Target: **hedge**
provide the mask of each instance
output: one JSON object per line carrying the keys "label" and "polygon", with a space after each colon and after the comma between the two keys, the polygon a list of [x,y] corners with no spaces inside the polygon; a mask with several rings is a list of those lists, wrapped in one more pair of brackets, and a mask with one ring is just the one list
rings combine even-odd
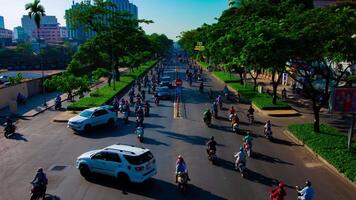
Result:
{"label": "hedge", "polygon": [[320,133],[315,133],[313,130],[313,124],[293,124],[288,126],[288,130],[316,153],[318,154],[326,160],[352,181],[356,184],[356,143],[353,141],[352,147],[353,151],[347,151],[347,135],[340,132],[335,128],[329,125],[325,124],[320,124]]}
{"label": "hedge", "polygon": [[237,91],[244,97],[248,99],[256,106],[261,109],[269,110],[274,109],[289,109],[290,107],[287,103],[278,99],[276,104],[272,104],[272,98],[273,97],[268,94],[264,93],[257,93],[259,92],[253,90],[253,85],[247,83],[245,88],[244,85],[239,83],[240,79],[240,78],[233,74],[228,73],[224,72],[214,71],[216,72],[212,72],[215,76],[226,83],[231,87]]}
{"label": "hedge", "polygon": [[74,102],[67,107],[68,110],[83,110],[88,108],[100,106],[107,103],[115,97],[116,95],[125,90],[125,88],[132,84],[136,79],[138,77],[144,74],[145,73],[153,66],[157,63],[157,60],[153,60],[148,62],[143,65],[140,66],[139,69],[124,75],[120,77],[120,81],[116,81],[115,84],[115,91],[112,86],[106,85],[102,87],[97,89],[91,93],[89,97],[85,97],[75,102]]}

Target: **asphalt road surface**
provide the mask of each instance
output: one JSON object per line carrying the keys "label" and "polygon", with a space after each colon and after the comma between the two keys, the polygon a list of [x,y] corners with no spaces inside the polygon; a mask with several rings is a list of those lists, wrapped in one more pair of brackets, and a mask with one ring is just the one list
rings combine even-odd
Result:
{"label": "asphalt road surface", "polygon": [[[350,200],[356,198],[356,190],[311,156],[304,148],[294,144],[291,140],[282,133],[286,120],[272,119],[274,135],[278,139],[272,143],[262,137],[263,125],[267,118],[256,112],[254,125],[248,125],[246,115],[247,105],[231,102],[224,104],[225,109],[232,103],[237,107],[239,117],[242,122],[241,129],[250,131],[254,134],[253,148],[255,155],[247,160],[248,176],[244,179],[234,169],[234,154],[241,145],[243,136],[232,133],[227,117],[227,111],[219,112],[220,118],[213,120],[211,128],[206,127],[202,120],[202,113],[206,108],[210,108],[211,102],[206,93],[201,95],[198,91],[198,83],[194,83],[192,88],[184,81],[183,88],[183,117],[175,119],[173,115],[173,101],[161,101],[159,106],[154,105],[152,96],[148,96],[152,105],[151,116],[145,119],[145,139],[143,144],[139,143],[134,133],[134,118],[130,118],[131,123],[124,125],[121,119],[117,127],[113,129],[104,127],[98,128],[87,134],[75,134],[62,123],[54,123],[50,120],[59,113],[55,111],[47,111],[28,121],[20,121],[15,139],[0,138],[0,200],[18,200],[29,199],[30,182],[34,175],[36,169],[41,166],[45,169],[49,180],[47,192],[53,199],[70,200],[163,199],[161,200],[186,199],[230,199],[234,200],[269,199],[268,193],[281,179],[287,186],[287,199],[296,199],[295,185],[302,185],[307,178],[311,180],[316,193],[315,199],[326,200]],[[87,180],[83,178],[75,167],[76,158],[81,154],[90,150],[102,148],[115,143],[131,144],[149,148],[155,156],[158,169],[158,174],[143,184],[134,184],[121,189],[112,178],[100,176]],[[182,196],[177,190],[174,178],[175,162],[178,154],[182,155],[187,162],[191,179],[186,197]],[[218,163],[213,166],[207,159],[205,144],[212,135],[218,143],[217,149]],[[224,88],[222,84],[204,74],[208,82],[205,89],[212,87],[216,94]],[[175,66],[168,66],[164,72],[174,78]],[[179,75],[183,78],[184,66],[181,66]]]}

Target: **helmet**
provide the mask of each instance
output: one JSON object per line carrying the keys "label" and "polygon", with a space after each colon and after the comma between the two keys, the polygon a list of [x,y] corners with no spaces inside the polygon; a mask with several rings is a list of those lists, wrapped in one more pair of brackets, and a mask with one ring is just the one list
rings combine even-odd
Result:
{"label": "helmet", "polygon": [[43,168],[39,168],[38,167],[37,172],[43,172]]}
{"label": "helmet", "polygon": [[240,147],[240,151],[243,151],[244,150],[243,147]]}
{"label": "helmet", "polygon": [[212,137],[209,139],[214,140],[214,136],[210,136]]}
{"label": "helmet", "polygon": [[178,155],[178,159],[181,160],[184,158],[180,155]]}
{"label": "helmet", "polygon": [[278,187],[284,187],[284,183],[283,182],[279,182]]}
{"label": "helmet", "polygon": [[250,132],[247,131],[247,136],[250,136]]}
{"label": "helmet", "polygon": [[270,120],[268,120],[267,123],[270,123]]}
{"label": "helmet", "polygon": [[310,188],[311,184],[311,183],[308,179],[306,182],[306,186],[309,186]]}

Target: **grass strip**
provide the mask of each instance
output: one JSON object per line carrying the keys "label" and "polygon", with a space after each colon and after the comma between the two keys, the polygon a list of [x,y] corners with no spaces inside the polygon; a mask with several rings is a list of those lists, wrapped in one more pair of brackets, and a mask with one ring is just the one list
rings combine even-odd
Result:
{"label": "grass strip", "polygon": [[100,106],[106,103],[122,91],[134,81],[136,80],[136,78],[146,73],[151,67],[157,63],[156,59],[155,61],[150,61],[142,65],[136,70],[133,72],[131,72],[120,77],[120,81],[116,81],[115,84],[115,91],[112,86],[106,85],[93,91],[90,96],[82,98],[78,101],[74,102],[67,107],[68,110],[83,110],[88,108]]}
{"label": "grass strip", "polygon": [[288,126],[288,130],[300,140],[315,152],[321,156],[353,182],[356,183],[356,145],[355,141],[352,145],[352,151],[351,152],[347,150],[347,136],[339,131],[335,128],[329,125],[325,124],[320,124],[320,133],[315,133],[313,130],[313,124],[292,124]]}
{"label": "grass strip", "polygon": [[275,104],[272,103],[272,98],[273,97],[268,94],[264,93],[257,93],[259,92],[253,90],[253,85],[249,84],[246,84],[246,88],[243,84],[240,84],[240,78],[233,74],[232,74],[225,72],[220,71],[216,71],[212,72],[215,76],[226,83],[231,87],[237,91],[245,98],[249,99],[252,103],[258,107],[258,108],[267,110],[280,109],[287,109],[291,107],[285,102],[277,99],[277,103]]}

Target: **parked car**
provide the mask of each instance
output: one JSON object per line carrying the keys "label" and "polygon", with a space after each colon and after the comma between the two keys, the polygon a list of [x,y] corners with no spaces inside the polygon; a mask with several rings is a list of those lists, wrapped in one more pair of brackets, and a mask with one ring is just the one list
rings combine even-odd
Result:
{"label": "parked car", "polygon": [[68,120],[68,127],[76,131],[89,131],[92,127],[104,124],[107,124],[112,127],[114,126],[117,120],[117,113],[113,107],[108,105],[97,107],[87,109],[81,112],[76,116]]}
{"label": "parked car", "polygon": [[150,150],[145,148],[137,147],[131,145],[115,144],[102,149],[90,151],[83,154],[78,157],[76,163],[76,167],[80,172],[83,177],[88,177],[92,173],[97,173],[115,177],[120,181],[126,182],[130,182],[141,183],[155,175],[157,172],[157,168],[155,163],[155,159],[153,155]]}
{"label": "parked car", "polygon": [[159,87],[158,90],[157,94],[159,99],[164,99],[169,100],[171,97],[169,88],[166,86],[161,86],[163,87]]}
{"label": "parked car", "polygon": [[172,81],[170,77],[166,76],[163,77],[159,80],[161,80],[159,85],[161,86],[159,87],[167,86],[168,88],[172,88]]}

